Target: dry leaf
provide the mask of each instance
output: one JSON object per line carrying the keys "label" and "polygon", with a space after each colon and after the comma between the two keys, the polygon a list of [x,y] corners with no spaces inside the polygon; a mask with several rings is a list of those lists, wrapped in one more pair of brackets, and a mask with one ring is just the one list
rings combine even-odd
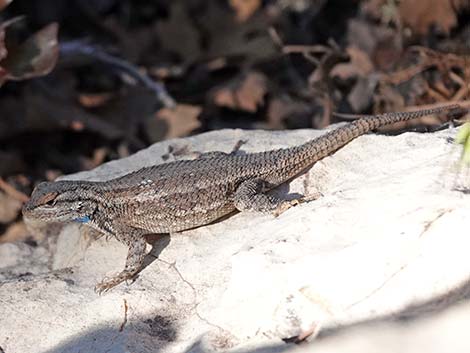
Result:
{"label": "dry leaf", "polygon": [[45,175],[47,181],[53,181],[57,179],[58,177],[62,175],[62,172],[58,170],[46,170]]}
{"label": "dry leaf", "polygon": [[0,84],[7,80],[21,80],[48,74],[54,67],[58,58],[59,49],[57,37],[58,31],[58,23],[52,23],[37,32],[20,45],[12,48],[7,48],[8,54],[0,63],[2,70],[0,73]]}
{"label": "dry leaf", "polygon": [[386,3],[387,0],[366,0],[361,2],[360,7],[361,5],[361,11],[365,13],[368,16],[376,20],[382,20],[383,14],[383,7]]}
{"label": "dry leaf", "polygon": [[157,120],[165,122],[167,126],[167,131],[165,135],[165,139],[186,136],[201,125],[198,117],[202,109],[200,106],[187,105],[183,104],[179,104],[173,109],[168,108],[162,109],[156,114]]}
{"label": "dry leaf", "polygon": [[236,13],[236,17],[238,21],[243,22],[247,20],[261,5],[261,0],[229,0],[230,6],[234,9]]}
{"label": "dry leaf", "polygon": [[345,80],[359,76],[367,76],[375,69],[369,57],[365,52],[358,48],[354,46],[350,46],[346,50],[350,58],[350,62],[346,63],[339,63],[332,69],[330,73],[330,77],[338,77],[343,80]]}
{"label": "dry leaf", "polygon": [[271,98],[269,104],[267,111],[268,123],[267,127],[271,129],[285,129],[288,122],[300,118],[298,117],[310,119],[312,114],[311,107],[303,102],[296,101],[286,96],[285,96]]}
{"label": "dry leaf", "polygon": [[399,23],[399,19],[398,2],[393,0],[366,0],[361,2],[361,10],[368,18],[372,18],[378,20],[384,24],[388,25],[390,23],[394,23],[396,27]]}
{"label": "dry leaf", "polygon": [[109,149],[105,147],[101,147],[94,150],[93,153],[92,158],[82,158],[81,163],[83,171],[84,170],[90,170],[95,168],[104,163],[104,162],[106,158],[109,153]]}
{"label": "dry leaf", "polygon": [[272,19],[264,12],[258,12],[242,23],[238,22],[233,13],[223,2],[217,1],[207,1],[205,11],[200,16],[196,16],[199,30],[211,39],[207,41],[207,48],[205,52],[205,56],[214,58],[218,57],[243,56],[250,59],[251,63],[260,60],[270,60],[274,56],[279,55],[279,49],[269,35],[267,28],[272,25]]}
{"label": "dry leaf", "polygon": [[31,233],[27,228],[24,222],[20,221],[9,225],[4,233],[0,235],[0,243],[15,242],[19,242],[24,241],[31,238]]}
{"label": "dry leaf", "polygon": [[0,0],[0,11],[1,11],[10,4],[13,0]]}
{"label": "dry leaf", "polygon": [[22,202],[17,199],[13,198],[13,197],[2,192],[0,195],[0,223],[8,223],[16,219],[20,211],[22,206]]}
{"label": "dry leaf", "polygon": [[201,38],[198,30],[194,25],[193,21],[187,12],[187,7],[184,2],[178,1],[172,1],[170,9],[170,17],[166,20],[158,21],[156,27],[158,31],[162,48],[171,52],[179,54],[179,58],[181,61],[191,63],[199,58],[201,51],[200,44]]}
{"label": "dry leaf", "polygon": [[75,120],[70,123],[70,128],[75,131],[83,131],[85,128],[85,124],[81,121]]}
{"label": "dry leaf", "polygon": [[422,0],[418,1],[414,0],[402,0],[399,5],[399,11],[402,21],[411,28],[414,33],[425,36],[432,27],[435,27],[445,34],[451,33],[449,31],[457,25],[457,18],[456,9],[453,5],[452,0]]}
{"label": "dry leaf", "polygon": [[95,108],[100,107],[108,103],[113,96],[111,93],[95,93],[93,94],[79,94],[78,99],[79,102],[83,107],[88,108]]}
{"label": "dry leaf", "polygon": [[215,90],[213,94],[213,100],[216,105],[233,109],[237,109],[253,113],[257,111],[259,106],[264,103],[264,97],[267,91],[267,79],[264,74],[257,72],[250,72],[240,80],[237,80],[224,87]]}
{"label": "dry leaf", "polygon": [[[4,27],[0,27],[0,60],[3,60],[7,55],[7,50],[5,46],[5,29]],[[1,70],[2,70],[1,66],[0,69]]]}

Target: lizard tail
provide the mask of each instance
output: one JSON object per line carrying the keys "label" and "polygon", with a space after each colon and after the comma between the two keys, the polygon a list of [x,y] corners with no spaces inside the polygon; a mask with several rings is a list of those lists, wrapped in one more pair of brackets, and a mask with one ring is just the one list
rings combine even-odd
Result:
{"label": "lizard tail", "polygon": [[306,164],[310,165],[323,158],[331,154],[354,139],[364,134],[380,127],[392,124],[397,122],[406,121],[429,115],[460,108],[459,104],[453,104],[440,107],[407,112],[395,112],[378,115],[361,117],[357,120],[337,129],[331,131],[298,147],[298,153],[304,156]]}

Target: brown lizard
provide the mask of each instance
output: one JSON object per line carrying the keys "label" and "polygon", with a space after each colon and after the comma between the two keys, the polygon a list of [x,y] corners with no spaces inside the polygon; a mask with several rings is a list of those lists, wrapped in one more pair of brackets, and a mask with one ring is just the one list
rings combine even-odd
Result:
{"label": "brown lizard", "polygon": [[173,233],[208,224],[236,210],[241,211],[271,212],[279,214],[300,200],[285,201],[266,192],[287,181],[356,138],[370,131],[386,125],[458,108],[457,104],[438,108],[363,117],[298,146],[250,154],[226,154],[221,152],[209,153],[195,160],[182,160],[144,168],[118,178],[106,182],[70,181],[42,182],[36,187],[29,201],[24,205],[23,214],[28,219],[50,222],[82,222],[107,236],[112,236],[128,246],[129,250],[124,270],[115,276],[97,285],[96,290],[101,293],[136,275],[142,267],[146,248],[145,235],[151,233]]}

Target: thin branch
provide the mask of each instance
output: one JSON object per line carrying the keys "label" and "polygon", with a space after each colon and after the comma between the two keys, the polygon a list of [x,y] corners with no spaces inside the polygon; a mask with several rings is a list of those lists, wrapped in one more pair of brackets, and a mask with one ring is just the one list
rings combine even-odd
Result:
{"label": "thin branch", "polygon": [[64,42],[60,44],[60,54],[65,56],[84,55],[92,58],[112,66],[117,69],[126,73],[151,90],[155,92],[156,96],[163,104],[166,108],[172,108],[176,105],[174,100],[168,93],[163,85],[153,80],[147,75],[139,71],[137,67],[125,60],[111,55],[105,52],[99,48],[91,45],[86,44],[81,41],[71,41],[69,42]]}

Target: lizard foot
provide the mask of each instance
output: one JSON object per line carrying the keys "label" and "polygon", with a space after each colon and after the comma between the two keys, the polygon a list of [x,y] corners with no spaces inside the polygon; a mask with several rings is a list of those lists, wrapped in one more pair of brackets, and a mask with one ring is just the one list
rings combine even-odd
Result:
{"label": "lizard foot", "polygon": [[132,279],[135,275],[135,273],[133,273],[124,271],[113,277],[107,278],[109,277],[105,277],[102,282],[98,283],[95,287],[95,292],[99,294],[100,295],[108,291],[119,284],[129,279]]}

